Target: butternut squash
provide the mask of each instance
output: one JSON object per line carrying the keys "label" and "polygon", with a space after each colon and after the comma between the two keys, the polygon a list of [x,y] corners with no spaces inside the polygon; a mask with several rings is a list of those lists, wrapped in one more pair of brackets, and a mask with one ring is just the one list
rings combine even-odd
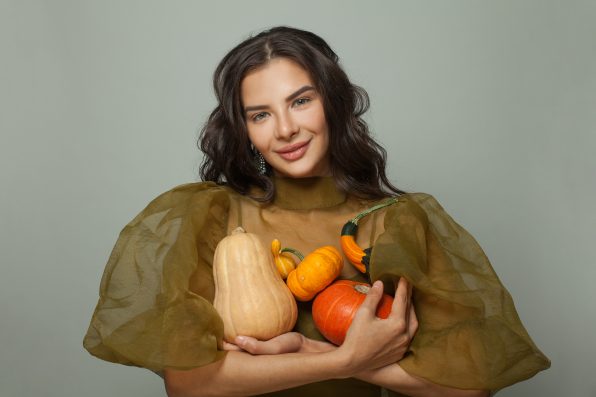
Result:
{"label": "butternut squash", "polygon": [[224,340],[233,343],[236,336],[241,335],[250,336],[260,340],[267,340],[293,329],[297,316],[297,306],[295,300],[275,267],[270,250],[266,249],[255,234],[247,233],[241,228],[237,228],[231,234],[220,241],[216,248],[213,263],[213,271],[215,287],[215,295],[213,305],[223,320],[224,326]]}

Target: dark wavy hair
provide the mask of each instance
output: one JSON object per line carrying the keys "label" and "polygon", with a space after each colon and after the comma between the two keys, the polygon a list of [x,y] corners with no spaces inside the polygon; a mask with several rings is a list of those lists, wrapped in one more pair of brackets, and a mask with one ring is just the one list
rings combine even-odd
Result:
{"label": "dark wavy hair", "polygon": [[260,187],[264,192],[263,196],[253,198],[269,203],[274,196],[275,188],[270,178],[271,169],[265,175],[259,174],[250,145],[241,99],[241,82],[248,73],[267,64],[272,58],[286,58],[295,62],[308,72],[322,100],[329,133],[329,158],[330,168],[338,187],[361,198],[374,199],[404,193],[390,183],[386,175],[386,151],[371,137],[367,124],[361,117],[369,109],[369,99],[365,90],[351,83],[339,63],[339,58],[324,40],[311,32],[284,26],[269,29],[245,40],[234,48],[223,58],[214,72],[213,83],[218,103],[201,130],[198,145],[205,155],[200,168],[201,179],[227,185],[241,194],[248,194],[251,186]]}

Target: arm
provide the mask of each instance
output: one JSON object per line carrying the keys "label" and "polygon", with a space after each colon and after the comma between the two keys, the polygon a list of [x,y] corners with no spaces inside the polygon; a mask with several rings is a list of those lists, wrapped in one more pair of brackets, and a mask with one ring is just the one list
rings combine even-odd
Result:
{"label": "arm", "polygon": [[373,285],[364,302],[356,314],[345,341],[341,347],[323,352],[312,352],[300,351],[293,353],[279,352],[255,355],[240,351],[229,351],[225,358],[217,362],[187,371],[164,370],[164,378],[167,392],[170,397],[203,396],[235,396],[265,393],[329,379],[351,377],[362,371],[383,367],[400,359],[405,352],[415,331],[415,327],[409,326],[406,315],[409,304],[408,283],[404,278],[398,288],[391,315],[384,321],[375,316],[376,307],[382,295],[382,283],[378,282]]}
{"label": "arm", "polygon": [[[483,390],[466,390],[442,386],[412,375],[403,370],[401,366],[394,361],[384,366],[371,369],[364,369],[351,375],[354,377],[412,397],[488,397],[490,392]],[[308,353],[320,354],[322,358],[328,353],[342,349],[344,345],[340,347],[325,342],[309,339],[298,333],[292,332],[276,337],[269,341],[259,341],[253,338],[242,338],[237,340],[237,345],[226,344],[226,349],[244,350],[257,355],[270,355],[283,354],[289,352]],[[407,341],[408,345],[418,326],[416,315],[412,304],[409,299],[411,292],[410,290],[404,300],[405,279],[401,278],[398,286],[395,301],[401,302],[398,307],[408,308],[406,317],[406,311],[402,310],[398,317],[406,320],[410,337]],[[366,342],[382,346],[382,341],[374,337],[368,337],[367,330],[361,332],[362,324],[355,319],[347,335],[360,334]],[[361,339],[359,349],[367,349],[366,345]],[[349,342],[347,336],[344,344]]]}
{"label": "arm", "polygon": [[316,353],[290,353],[274,355],[264,355],[254,356],[248,353],[230,350],[225,358],[217,362],[187,371],[165,370],[164,375],[167,394],[171,397],[212,396],[241,396],[265,393],[298,386],[304,384],[332,378],[346,377],[349,373],[348,367],[336,352]]}
{"label": "arm", "polygon": [[372,383],[397,392],[413,397],[488,397],[490,392],[482,390],[466,390],[447,387],[439,385],[409,374],[405,371],[396,363],[378,369],[360,372],[356,377],[367,382]]}
{"label": "arm", "polygon": [[[412,397],[485,397],[489,397],[489,392],[482,390],[466,390],[447,387],[439,385],[409,374],[400,367],[396,362],[381,368],[358,372],[354,377]],[[329,343],[309,339],[298,333],[291,332],[280,336],[269,341],[263,342],[251,339],[241,342],[243,347],[254,354],[277,354],[289,351],[324,354],[336,350],[337,347]],[[235,349],[234,345],[227,348]]]}

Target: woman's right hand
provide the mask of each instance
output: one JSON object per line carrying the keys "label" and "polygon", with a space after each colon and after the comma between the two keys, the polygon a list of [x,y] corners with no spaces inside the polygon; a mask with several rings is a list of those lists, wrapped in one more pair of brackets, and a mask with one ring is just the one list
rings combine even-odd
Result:
{"label": "woman's right hand", "polygon": [[397,362],[404,356],[418,327],[418,321],[411,300],[411,287],[405,278],[401,277],[397,285],[395,296],[392,306],[392,310],[387,319],[381,319],[376,316],[376,309],[383,293],[383,283],[377,280],[373,285],[361,306],[356,313],[346,336],[344,343],[336,350],[343,355],[350,376],[363,371],[375,369]]}
{"label": "woman's right hand", "polygon": [[303,347],[305,345],[307,338],[297,332],[288,332],[275,337],[266,341],[261,341],[249,336],[237,336],[234,343],[223,342],[223,346],[224,350],[233,351],[245,351],[254,355],[265,355],[301,352],[305,351]]}

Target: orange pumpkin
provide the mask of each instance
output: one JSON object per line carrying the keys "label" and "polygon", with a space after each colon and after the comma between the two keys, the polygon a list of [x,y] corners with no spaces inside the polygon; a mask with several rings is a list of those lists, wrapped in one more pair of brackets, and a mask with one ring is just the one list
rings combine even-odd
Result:
{"label": "orange pumpkin", "polygon": [[343,259],[339,250],[332,246],[325,246],[315,250],[305,257],[294,270],[289,273],[286,281],[289,288],[292,292],[297,300],[304,301],[309,301],[338,277],[343,267]]}
{"label": "orange pumpkin", "polygon": [[[326,339],[337,345],[342,344],[356,312],[363,302],[371,286],[369,284],[347,280],[338,280],[317,295],[313,303],[312,310],[313,320],[317,328]],[[391,311],[393,298],[386,294],[384,294],[377,308],[376,315],[380,318],[387,318]]]}

